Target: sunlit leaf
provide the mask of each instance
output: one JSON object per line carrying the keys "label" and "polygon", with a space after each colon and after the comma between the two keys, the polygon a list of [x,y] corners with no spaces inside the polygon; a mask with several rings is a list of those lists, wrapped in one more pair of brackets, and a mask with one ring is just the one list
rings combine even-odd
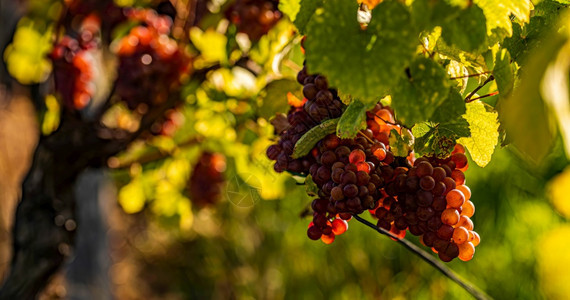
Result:
{"label": "sunlit leaf", "polygon": [[145,204],[146,198],[143,190],[142,181],[134,179],[128,184],[121,188],[119,192],[118,199],[119,203],[125,212],[131,214],[139,212],[143,209]]}
{"label": "sunlit leaf", "polygon": [[515,16],[520,21],[524,23],[528,23],[530,18],[530,12],[533,8],[533,3],[529,0],[505,0],[501,1],[489,0],[475,0],[474,2],[483,9],[483,11],[487,20],[487,31],[489,36],[493,33],[493,29],[498,28],[504,29],[511,37],[513,32],[512,28],[511,15]]}
{"label": "sunlit leaf", "polygon": [[499,125],[496,112],[488,112],[482,102],[477,100],[467,104],[467,109],[465,118],[469,123],[469,128],[471,133],[471,137],[460,138],[457,142],[467,147],[474,162],[478,165],[482,167],[486,166],[490,161],[496,145],[498,141],[499,131],[498,133]]}
{"label": "sunlit leaf", "polygon": [[297,13],[299,12],[301,6],[300,4],[300,0],[280,0],[278,5],[279,11],[283,12],[284,14],[288,16],[291,21],[295,21]]}
{"label": "sunlit leaf", "polygon": [[390,133],[390,139],[389,137],[390,144],[390,148],[392,152],[395,156],[406,157],[412,151],[414,142],[414,138],[411,133],[407,130],[403,129],[401,135],[393,128]]}

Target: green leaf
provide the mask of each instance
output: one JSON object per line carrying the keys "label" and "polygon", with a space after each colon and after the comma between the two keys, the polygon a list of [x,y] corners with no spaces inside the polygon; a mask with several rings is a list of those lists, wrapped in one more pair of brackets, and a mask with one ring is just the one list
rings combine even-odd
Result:
{"label": "green leaf", "polygon": [[371,104],[387,94],[389,89],[395,84],[412,57],[418,42],[418,34],[411,21],[411,17],[407,7],[400,3],[393,1],[385,1],[378,5],[373,11],[372,19],[366,30],[362,30],[356,19],[358,5],[356,1],[338,0],[330,0],[325,2],[323,11],[314,15],[307,26],[306,57],[308,70],[312,73],[322,73],[326,75],[331,85],[361,100],[366,104]]}
{"label": "green leaf", "polygon": [[411,65],[409,70],[410,78],[402,78],[400,82],[395,88],[392,98],[392,103],[397,119],[404,124],[411,127],[416,123],[428,120],[433,114],[438,106],[445,101],[448,95],[449,85],[449,81],[447,73],[443,67],[431,59],[421,57],[414,60]]}
{"label": "green leaf", "polygon": [[390,149],[395,156],[403,157],[407,157],[412,150],[414,143],[414,138],[407,129],[402,130],[403,135],[400,135],[395,129],[391,129],[389,140],[390,145]]}
{"label": "green leaf", "polygon": [[430,31],[439,25],[442,30],[442,37],[446,40],[448,44],[456,46],[463,50],[472,51],[481,48],[487,38],[486,21],[485,16],[481,8],[475,5],[471,5],[466,1],[443,1],[415,0],[412,5],[413,18],[417,26],[425,30]]}
{"label": "green leaf", "polygon": [[475,0],[474,3],[481,7],[487,20],[487,32],[490,37],[493,33],[493,29],[498,28],[506,30],[508,36],[512,36],[513,32],[512,27],[512,23],[510,17],[512,13],[520,22],[528,23],[530,18],[530,12],[533,6],[530,0],[503,0],[499,1],[495,0]]}
{"label": "green leaf", "polygon": [[515,78],[515,73],[511,64],[511,58],[509,52],[505,49],[501,49],[495,56],[495,63],[493,71],[493,75],[496,79],[497,87],[500,93],[501,97],[508,97],[513,89]]}
{"label": "green leaf", "polygon": [[458,118],[458,119],[444,123],[438,124],[427,122],[417,124],[412,128],[412,132],[416,138],[414,146],[414,150],[417,154],[433,156],[440,158],[448,157],[453,149],[458,138],[470,136],[469,125],[466,120],[462,118]]}
{"label": "green leaf", "polygon": [[499,137],[499,125],[496,112],[488,112],[482,102],[477,100],[467,104],[467,110],[465,118],[469,123],[469,128],[471,132],[471,137],[460,138],[458,142],[466,146],[474,162],[481,167],[486,166],[490,161]]}
{"label": "green leaf", "polygon": [[299,11],[301,6],[299,0],[280,0],[278,6],[279,11],[283,13],[288,16],[291,21],[295,21],[297,14]]}
{"label": "green leaf", "polygon": [[334,133],[336,130],[337,125],[339,121],[339,117],[334,119],[327,120],[320,124],[312,128],[301,137],[296,143],[291,157],[295,159],[307,155],[318,141],[319,141],[329,134]]}
{"label": "green leaf", "polygon": [[412,129],[412,133],[415,137],[414,148],[415,153],[420,155],[429,154],[430,145],[430,141],[433,137],[435,124],[428,122],[422,122],[424,123],[419,123],[415,125]]}
{"label": "green leaf", "polygon": [[523,27],[515,22],[513,25],[513,33],[512,37],[508,38],[503,41],[502,46],[507,49],[512,57],[512,59],[520,63],[528,54],[531,51],[543,43],[545,35],[551,33],[557,23],[560,12],[565,11],[562,9],[563,5],[550,1],[541,1],[535,8],[534,15],[530,20],[529,24]]}
{"label": "green leaf", "polygon": [[296,80],[286,79],[281,79],[270,82],[264,89],[263,94],[264,95],[262,104],[257,111],[259,116],[268,119],[278,113],[286,113],[290,107],[287,100],[287,93],[290,92],[300,99],[304,99],[302,93]]}
{"label": "green leaf", "polygon": [[358,100],[354,100],[347,108],[341,117],[336,129],[337,135],[341,138],[353,138],[357,135],[359,130],[366,128],[366,107],[362,102]]}
{"label": "green leaf", "polygon": [[323,6],[323,0],[301,0],[300,4],[300,8],[298,13],[293,21],[295,25],[298,29],[301,34],[306,34],[306,27],[310,20],[317,10],[319,8]]}
{"label": "green leaf", "polygon": [[436,110],[429,120],[435,123],[444,123],[458,119],[462,119],[462,117],[466,112],[465,102],[459,93],[455,89],[451,88],[450,89],[448,96],[445,100]]}
{"label": "green leaf", "polygon": [[452,45],[456,46],[461,49],[467,51],[473,51],[480,48],[487,36],[486,21],[485,16],[481,8],[475,5],[472,5],[466,9],[460,10],[455,14],[455,17],[441,24],[442,28],[442,38]]}
{"label": "green leaf", "polygon": [[465,102],[461,96],[454,88],[450,88],[448,97],[438,108],[430,119],[430,122],[421,123],[417,124],[412,128],[412,132],[416,138],[414,148],[415,152],[421,155],[430,155],[442,158],[449,156],[455,144],[457,139],[470,136],[469,124],[463,116],[466,112]]}

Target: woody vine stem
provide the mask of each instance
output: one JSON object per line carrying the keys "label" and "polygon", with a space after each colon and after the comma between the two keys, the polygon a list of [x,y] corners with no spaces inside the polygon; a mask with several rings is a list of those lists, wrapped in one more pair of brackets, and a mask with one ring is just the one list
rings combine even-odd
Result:
{"label": "woody vine stem", "polygon": [[466,280],[461,278],[452,270],[437,260],[431,255],[406,239],[401,239],[394,235],[390,232],[376,226],[367,220],[364,219],[358,215],[354,214],[353,217],[359,222],[371,228],[379,233],[387,236],[393,239],[434,267],[447,277],[459,285],[475,298],[481,300],[493,299],[479,288]]}

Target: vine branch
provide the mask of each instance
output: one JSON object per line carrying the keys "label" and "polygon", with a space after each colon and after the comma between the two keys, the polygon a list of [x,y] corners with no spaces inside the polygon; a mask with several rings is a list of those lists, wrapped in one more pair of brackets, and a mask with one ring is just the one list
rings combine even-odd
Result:
{"label": "vine branch", "polygon": [[473,102],[473,101],[489,97],[494,96],[499,94],[499,91],[496,91],[485,95],[474,98],[472,98],[468,100],[464,101],[467,103]]}
{"label": "vine branch", "polygon": [[384,229],[376,226],[370,222],[355,214],[354,213],[354,218],[359,222],[371,228],[379,233],[387,236],[397,241],[410,251],[417,255],[435,268],[447,277],[459,285],[475,298],[477,299],[484,300],[491,299],[491,297],[474,285],[467,281],[461,278],[452,270],[436,259],[431,255],[406,239],[401,239]]}
{"label": "vine branch", "polygon": [[495,79],[493,75],[491,75],[480,85],[471,92],[465,99],[466,102],[468,103],[472,101],[474,101],[470,99],[476,94],[475,93],[485,86],[488,83],[494,80]]}

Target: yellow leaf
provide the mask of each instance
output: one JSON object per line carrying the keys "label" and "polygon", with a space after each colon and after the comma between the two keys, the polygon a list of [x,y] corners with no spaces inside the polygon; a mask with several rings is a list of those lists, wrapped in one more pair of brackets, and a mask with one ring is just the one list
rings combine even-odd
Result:
{"label": "yellow leaf", "polygon": [[125,212],[129,214],[133,214],[139,212],[143,209],[146,199],[144,193],[142,184],[139,180],[135,179],[126,185],[120,190],[119,195],[119,202]]}
{"label": "yellow leaf", "polygon": [[[226,36],[211,29],[206,30],[205,32],[194,26],[190,31],[190,38],[193,44],[200,50],[201,54],[200,59],[195,62],[197,64],[203,64],[205,65],[218,62],[225,62],[227,59],[227,54],[226,50],[227,38]],[[204,67],[200,65],[195,67]]]}
{"label": "yellow leaf", "polygon": [[469,122],[469,126],[471,133],[471,137],[465,138],[460,138],[457,142],[466,146],[476,164],[482,167],[486,166],[490,161],[496,145],[498,141],[499,132],[498,131],[499,125],[496,112],[488,112],[481,101],[474,101],[466,105],[466,114],[462,116]]}
{"label": "yellow leaf", "polygon": [[557,211],[565,217],[570,219],[570,199],[568,196],[570,193],[570,167],[567,167],[562,173],[552,179],[549,184],[549,191],[550,199]]}
{"label": "yellow leaf", "polygon": [[512,36],[512,23],[510,17],[511,13],[520,21],[524,23],[528,23],[530,18],[530,13],[534,6],[530,0],[508,0],[504,1],[490,0],[476,0],[475,3],[482,9],[487,20],[487,31],[488,35],[492,34],[493,29],[498,28],[502,28],[506,30],[509,36]]}
{"label": "yellow leaf", "polygon": [[[30,25],[18,27],[14,35],[12,44],[9,45],[4,53],[4,58],[6,62],[8,70],[13,77],[23,84],[28,84],[42,82],[47,78],[51,69],[51,64],[47,57],[48,52],[51,50],[51,42],[52,32],[49,28],[46,32],[41,33]],[[27,23],[24,19],[21,24]]]}

